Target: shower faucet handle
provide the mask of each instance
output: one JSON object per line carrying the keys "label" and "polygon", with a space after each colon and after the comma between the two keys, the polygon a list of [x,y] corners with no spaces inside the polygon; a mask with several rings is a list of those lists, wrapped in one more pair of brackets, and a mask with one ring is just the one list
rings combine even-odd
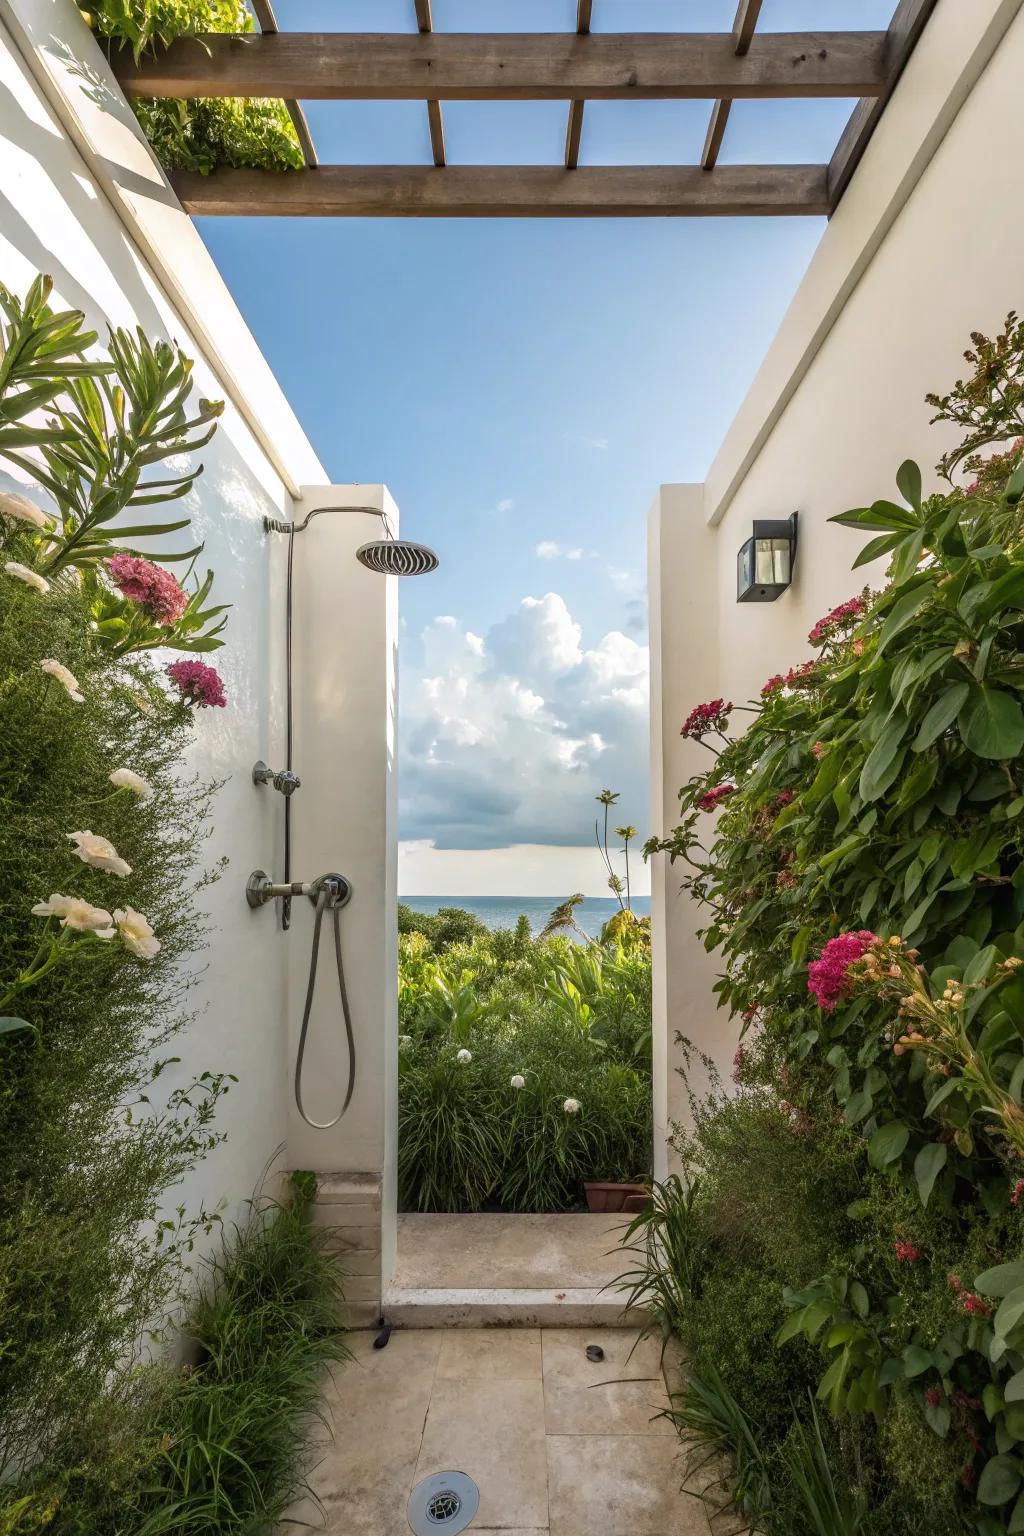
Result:
{"label": "shower faucet handle", "polygon": [[252,771],[253,784],[260,785],[270,784],[288,798],[301,786],[301,779],[289,769],[274,771],[262,760],[258,760],[254,765]]}

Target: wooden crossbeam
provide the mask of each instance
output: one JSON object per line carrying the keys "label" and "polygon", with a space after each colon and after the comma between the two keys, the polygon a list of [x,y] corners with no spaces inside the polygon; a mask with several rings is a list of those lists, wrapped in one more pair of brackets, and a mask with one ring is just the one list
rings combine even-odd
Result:
{"label": "wooden crossbeam", "polygon": [[[713,169],[718,159],[732,105],[731,98],[720,98],[714,104],[701,159],[701,166],[706,170]],[[763,0],[739,0],[733,31],[734,48],[737,55],[742,56],[748,52],[753,40]]]}
{"label": "wooden crossbeam", "polygon": [[732,34],[393,34],[287,33],[235,36],[211,34],[179,39],[158,55],[133,60],[130,48],[117,51],[112,61],[121,86],[130,95],[169,97],[246,96],[312,99],[531,100],[751,98],[877,96],[886,81],[886,33],[864,31],[757,35],[746,54],[737,55]]}
{"label": "wooden crossbeam", "polygon": [[[286,100],[284,103],[301,149],[306,166],[313,167],[318,163],[315,147],[306,117],[300,103],[296,100]],[[253,11],[263,34],[273,34],[278,32],[277,20],[273,7],[272,0],[252,0]]]}
{"label": "wooden crossbeam", "polygon": [[833,212],[844,193],[863,155],[904,69],[936,5],[938,0],[900,0],[886,35],[885,60],[885,81],[881,93],[861,100],[854,110],[830,162],[829,171],[830,194]]}
{"label": "wooden crossbeam", "polygon": [[315,171],[284,172],[222,169],[207,175],[179,172],[170,178],[186,211],[202,216],[517,217],[664,217],[822,215],[828,209],[827,166],[725,166],[708,175],[698,166],[590,167],[509,166],[493,167],[370,166],[320,165]]}
{"label": "wooden crossbeam", "polygon": [[[581,141],[584,110],[585,104],[583,100],[577,99],[570,102],[567,127],[564,162],[567,169],[575,169],[578,164]],[[577,35],[583,36],[589,34],[592,20],[593,0],[578,0],[577,11]]]}
{"label": "wooden crossbeam", "polygon": [[[439,99],[427,99],[427,112],[433,162],[436,167],[444,166],[446,162],[446,154],[442,107]],[[432,34],[433,26],[431,0],[415,0],[415,9],[418,28],[421,34]]]}

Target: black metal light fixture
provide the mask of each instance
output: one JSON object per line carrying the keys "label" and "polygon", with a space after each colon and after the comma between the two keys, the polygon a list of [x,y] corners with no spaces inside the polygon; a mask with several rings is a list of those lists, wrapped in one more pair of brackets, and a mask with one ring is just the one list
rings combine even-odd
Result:
{"label": "black metal light fixture", "polygon": [[737,558],[737,602],[773,602],[791,585],[796,553],[798,513],[793,512],[788,519],[754,520],[752,537],[742,545]]}

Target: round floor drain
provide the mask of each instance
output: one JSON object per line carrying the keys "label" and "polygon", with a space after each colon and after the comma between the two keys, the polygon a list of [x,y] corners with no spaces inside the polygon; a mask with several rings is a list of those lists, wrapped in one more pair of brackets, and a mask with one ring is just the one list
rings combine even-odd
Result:
{"label": "round floor drain", "polygon": [[452,1536],[469,1526],[479,1509],[479,1491],[476,1484],[465,1473],[452,1471],[434,1474],[417,1485],[410,1496],[407,1513],[410,1527],[417,1536],[432,1536],[442,1532]]}

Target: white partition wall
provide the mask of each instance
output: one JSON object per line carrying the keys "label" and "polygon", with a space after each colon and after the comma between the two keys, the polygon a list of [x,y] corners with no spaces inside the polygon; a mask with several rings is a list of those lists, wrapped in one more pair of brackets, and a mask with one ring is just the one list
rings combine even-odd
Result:
{"label": "white partition wall", "polygon": [[[1018,151],[1024,71],[1024,15],[1018,0],[941,0],[703,486],[663,486],[651,515],[652,815],[664,831],[673,824],[676,789],[699,762],[700,748],[678,740],[679,727],[692,705],[718,696],[740,703],[758,699],[763,682],[814,654],[806,634],[820,615],[884,575],[881,568],[849,569],[861,542],[853,532],[829,523],[831,515],[895,492],[895,471],[906,456],[920,461],[928,484],[950,436],[930,426],[926,392],[944,392],[966,368],[962,355],[972,330],[997,331],[1010,308],[1024,309],[1024,258],[1021,253],[1020,210],[1024,202],[1024,164]],[[659,854],[654,871],[656,1100],[685,1119],[674,1031],[682,1030],[728,1074],[739,1028],[718,1011],[711,989],[718,966],[694,937],[702,919]],[[756,518],[785,518],[799,511],[799,545],[793,586],[774,603],[736,603],[736,557]]]}

